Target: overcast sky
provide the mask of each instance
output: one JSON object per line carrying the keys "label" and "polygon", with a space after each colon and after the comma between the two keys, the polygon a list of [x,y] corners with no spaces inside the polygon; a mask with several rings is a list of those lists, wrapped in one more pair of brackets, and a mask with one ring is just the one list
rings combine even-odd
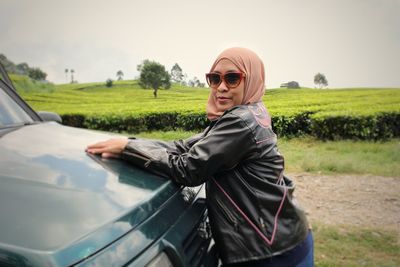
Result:
{"label": "overcast sky", "polygon": [[189,78],[196,76],[204,82],[204,73],[208,71],[215,58],[223,49],[234,46],[240,46],[252,49],[262,58],[266,67],[267,88],[279,87],[281,83],[294,80],[299,82],[301,86],[313,87],[313,77],[318,72],[325,74],[331,87],[400,87],[400,0],[242,0],[157,0],[71,0],[67,1],[51,0],[0,0],[0,52],[16,63],[27,62],[30,66],[39,67],[48,74],[48,80],[57,83],[66,83],[65,68],[74,69],[76,79],[80,82],[104,81],[108,78],[116,79],[116,71],[122,70],[127,80],[139,76],[136,67],[143,59],[155,60],[170,69],[177,62]]}

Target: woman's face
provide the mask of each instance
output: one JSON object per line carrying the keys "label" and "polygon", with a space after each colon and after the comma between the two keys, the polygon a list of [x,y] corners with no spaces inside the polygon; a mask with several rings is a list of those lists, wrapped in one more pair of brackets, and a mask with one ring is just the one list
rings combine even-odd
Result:
{"label": "woman's face", "polygon": [[[244,79],[242,79],[239,85],[234,88],[228,88],[223,80],[220,85],[216,88],[212,88],[212,94],[214,98],[218,111],[223,112],[237,105],[241,105],[244,95]],[[228,72],[241,72],[229,59],[223,59],[218,62],[213,71],[213,72],[222,74],[223,75]]]}

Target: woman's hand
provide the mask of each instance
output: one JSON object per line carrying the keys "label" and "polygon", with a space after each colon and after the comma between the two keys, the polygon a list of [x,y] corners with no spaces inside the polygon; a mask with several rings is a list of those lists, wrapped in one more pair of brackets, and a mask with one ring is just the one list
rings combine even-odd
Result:
{"label": "woman's hand", "polygon": [[100,154],[104,158],[119,158],[126,145],[128,144],[129,140],[126,138],[120,138],[116,139],[111,139],[93,144],[89,145],[85,150],[86,152],[94,154]]}

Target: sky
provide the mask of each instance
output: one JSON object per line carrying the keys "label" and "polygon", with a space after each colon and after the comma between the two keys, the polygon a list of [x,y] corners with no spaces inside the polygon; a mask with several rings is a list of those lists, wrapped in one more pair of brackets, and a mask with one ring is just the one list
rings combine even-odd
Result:
{"label": "sky", "polygon": [[237,46],[249,48],[258,54],[263,61],[266,69],[266,88],[274,88],[285,82],[296,81],[303,87],[314,87],[313,78],[319,72],[325,75],[331,88],[358,87],[400,87],[400,0],[225,0],[74,0],[65,1],[55,0],[0,0],[0,52],[15,63],[27,62],[31,67],[39,67],[48,74],[47,79],[55,83],[65,83],[71,79],[65,73],[65,69],[74,69],[77,82],[105,82],[108,78],[115,79],[117,71],[122,70],[126,79],[138,78],[137,66],[145,59],[153,60],[163,64],[168,71],[177,62],[189,79],[195,76],[204,82],[204,74],[208,72],[215,58],[226,48]]}

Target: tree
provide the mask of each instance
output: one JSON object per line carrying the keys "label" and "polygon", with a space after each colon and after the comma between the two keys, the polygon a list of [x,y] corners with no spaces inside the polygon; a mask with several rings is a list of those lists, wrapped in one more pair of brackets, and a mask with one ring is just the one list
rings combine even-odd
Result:
{"label": "tree", "polygon": [[66,68],[65,70],[66,84],[68,81],[68,75],[69,69]]}
{"label": "tree", "polygon": [[118,80],[123,80],[124,72],[123,74],[122,70],[119,70],[116,74],[116,75],[118,78]]}
{"label": "tree", "polygon": [[187,79],[188,81],[188,76],[185,72],[185,74],[183,74],[183,78],[181,82],[181,85],[185,86],[189,86],[188,85]]}
{"label": "tree", "polygon": [[153,92],[155,99],[157,96],[157,92],[159,88],[169,89],[171,85],[170,80],[170,74],[166,71],[164,66],[159,63],[154,61],[144,60],[142,64],[138,65],[137,69],[141,72],[140,73],[139,84],[144,88],[151,88],[154,90]]}
{"label": "tree", "polygon": [[74,76],[72,75],[76,72],[72,69],[70,70],[71,76],[71,84],[74,83]]}
{"label": "tree", "polygon": [[200,81],[197,77],[193,77],[193,79],[189,81],[189,86],[194,87],[205,87],[205,84],[200,82]]}
{"label": "tree", "polygon": [[0,61],[1,63],[9,74],[12,73],[22,75],[26,75],[35,80],[44,81],[46,80],[47,74],[39,68],[30,68],[28,64],[24,62],[22,63],[16,64],[10,60],[8,60],[6,56],[4,54],[0,54]]}
{"label": "tree", "polygon": [[30,68],[28,64],[26,63],[21,63],[16,65],[17,70],[17,74],[18,73],[22,75],[27,75],[29,74],[29,70]]}
{"label": "tree", "polygon": [[6,56],[4,54],[0,54],[0,61],[3,66],[4,66],[5,70],[9,73],[17,73],[17,70],[15,65],[12,61],[8,60]]}
{"label": "tree", "polygon": [[317,73],[314,77],[314,83],[318,86],[319,86],[320,90],[323,86],[328,86],[328,82],[324,74],[320,73]]}
{"label": "tree", "polygon": [[151,63],[150,62],[150,60],[146,59],[144,60],[143,60],[141,64],[137,65],[137,71],[140,72],[141,72],[142,69],[144,65]]}
{"label": "tree", "polygon": [[178,64],[179,63],[175,63],[171,70],[171,79],[172,81],[177,83],[181,83],[184,76],[181,68]]}
{"label": "tree", "polygon": [[33,79],[35,80],[42,81],[46,80],[47,74],[40,69],[38,68],[30,68],[29,71],[28,76]]}

